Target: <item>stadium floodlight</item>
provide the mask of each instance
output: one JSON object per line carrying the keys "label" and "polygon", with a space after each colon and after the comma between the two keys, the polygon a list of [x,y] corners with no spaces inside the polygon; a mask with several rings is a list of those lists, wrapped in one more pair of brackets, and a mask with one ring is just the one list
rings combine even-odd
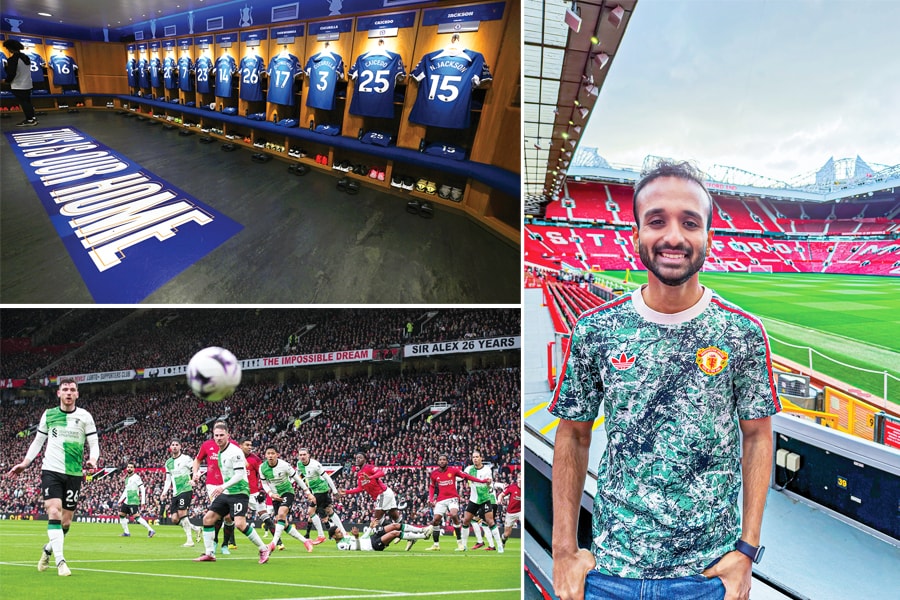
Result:
{"label": "stadium floodlight", "polygon": [[588,83],[584,88],[586,92],[594,96],[598,96],[599,90],[593,83]]}
{"label": "stadium floodlight", "polygon": [[625,9],[621,6],[617,6],[609,13],[608,20],[614,27],[618,28],[622,21],[624,15]]}
{"label": "stadium floodlight", "polygon": [[600,52],[592,56],[593,61],[598,65],[600,69],[604,68],[610,59],[609,55],[604,52]]}
{"label": "stadium floodlight", "polygon": [[584,107],[579,107],[578,110],[579,113],[581,118],[584,119],[588,116],[589,112],[590,112],[588,108]]}
{"label": "stadium floodlight", "polygon": [[580,134],[582,130],[582,126],[578,125],[573,128],[576,133]]}
{"label": "stadium floodlight", "polygon": [[573,0],[571,7],[567,8],[565,14],[564,21],[575,34],[579,33],[582,22],[582,18],[578,13],[580,12],[575,1]]}

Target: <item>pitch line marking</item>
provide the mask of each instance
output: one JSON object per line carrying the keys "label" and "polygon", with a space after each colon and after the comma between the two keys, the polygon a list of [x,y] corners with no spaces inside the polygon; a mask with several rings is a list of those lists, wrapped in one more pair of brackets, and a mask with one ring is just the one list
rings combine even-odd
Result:
{"label": "pitch line marking", "polygon": [[[521,593],[521,588],[502,588],[498,589],[462,590],[453,591],[431,592],[404,592],[388,593],[377,598],[421,597],[446,596],[454,595],[488,593],[501,593],[506,592]],[[287,599],[280,598],[276,600],[342,600],[366,598],[370,596],[355,596],[346,595],[344,596],[334,596],[302,597]]]}
{"label": "pitch line marking", "polygon": [[[362,588],[343,587],[284,582],[276,582],[264,580],[249,580],[204,576],[184,575],[165,573],[134,572],[108,569],[83,568],[79,566],[73,569],[74,574],[80,571],[143,576],[208,581],[218,581],[231,583],[254,584],[260,584],[291,587],[360,592],[370,594],[396,594],[396,591],[374,590],[369,590]],[[1,565],[16,566],[34,568],[31,564],[26,565],[6,562],[0,562]],[[357,598],[366,596],[353,596]]]}

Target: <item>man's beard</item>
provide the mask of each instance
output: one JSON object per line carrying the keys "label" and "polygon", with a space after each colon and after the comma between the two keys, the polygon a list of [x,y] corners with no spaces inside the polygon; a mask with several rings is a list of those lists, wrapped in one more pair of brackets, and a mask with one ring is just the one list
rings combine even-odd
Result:
{"label": "man's beard", "polygon": [[653,273],[660,282],[668,286],[679,286],[685,283],[695,274],[699,272],[705,262],[705,245],[697,254],[697,258],[692,260],[693,252],[687,247],[680,247],[676,248],[668,247],[655,251],[657,256],[664,252],[670,251],[679,252],[683,252],[688,260],[688,264],[680,274],[675,277],[667,276],[662,274],[662,268],[660,267],[651,260],[650,253],[645,245],[639,244],[638,249],[641,260],[648,270]]}

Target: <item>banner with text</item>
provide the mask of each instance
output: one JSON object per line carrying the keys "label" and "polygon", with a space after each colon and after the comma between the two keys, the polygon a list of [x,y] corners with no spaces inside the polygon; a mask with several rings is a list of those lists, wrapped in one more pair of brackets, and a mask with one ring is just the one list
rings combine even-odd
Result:
{"label": "banner with text", "polygon": [[495,351],[519,349],[521,345],[521,336],[505,336],[501,337],[461,340],[433,343],[413,344],[404,346],[404,357],[429,356],[433,355]]}
{"label": "banner with text", "polygon": [[140,301],[240,231],[242,226],[89,136],[71,127],[6,132],[10,145],[95,301],[99,303],[134,304]]}
{"label": "banner with text", "polygon": [[[322,365],[373,360],[373,349],[357,349],[317,353],[245,359],[239,361],[243,371],[278,368]],[[122,381],[134,379],[161,378],[186,375],[188,364],[178,365],[140,368],[133,370],[125,370],[109,372],[54,376],[41,381],[45,385],[55,385],[60,378],[73,378],[78,383],[91,383],[109,381]]]}

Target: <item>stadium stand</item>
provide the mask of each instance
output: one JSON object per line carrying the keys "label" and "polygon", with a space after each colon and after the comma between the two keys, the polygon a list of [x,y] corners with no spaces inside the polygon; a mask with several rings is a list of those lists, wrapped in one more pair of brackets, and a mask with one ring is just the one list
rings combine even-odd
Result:
{"label": "stadium stand", "polygon": [[[824,240],[794,239],[782,237],[751,237],[717,232],[714,238],[706,270],[746,272],[753,266],[771,267],[772,272],[801,272],[846,273],[877,275],[900,275],[900,240],[859,239],[852,237]],[[592,271],[638,269],[644,268],[631,249],[630,231],[592,228],[578,228],[529,224],[525,226],[525,264],[556,271],[567,266],[575,269]]]}
{"label": "stadium stand", "polygon": [[[715,183],[713,187],[713,229],[715,236],[711,258],[706,268],[711,270],[834,273],[900,276],[900,205],[892,189],[856,194],[850,188],[847,196],[826,201],[776,199],[737,192],[715,193]],[[633,185],[583,180],[570,177],[566,183],[567,196],[547,204],[543,218],[530,218],[525,225],[525,266],[562,272],[643,269],[642,265],[631,249],[631,239]]]}
{"label": "stadium stand", "polygon": [[[84,335],[77,337],[70,333],[83,311],[56,312],[56,318],[52,319],[45,315],[31,327],[15,324],[7,327],[5,312],[3,326],[4,360],[0,368],[0,378],[30,377],[50,365],[58,372],[79,373],[105,371],[150,364],[163,365],[178,364],[202,347],[218,345],[231,349],[238,357],[279,355],[288,350],[288,337],[296,333],[298,340],[291,350],[297,353],[309,353],[367,347],[386,347],[392,344],[409,343],[424,339],[433,342],[519,333],[519,320],[514,311],[504,311],[447,309],[439,311],[416,310],[386,311],[369,309],[308,311],[279,309],[261,310],[251,309],[230,311],[227,325],[210,320],[205,309],[134,310],[124,320],[120,309],[114,322],[109,315],[89,315]],[[91,345],[91,353],[79,352],[84,340],[98,335],[102,330],[105,334]],[[29,337],[19,342],[13,352],[10,339],[17,333],[30,332]],[[405,333],[407,323],[414,323],[414,331],[409,337]],[[417,323],[428,321],[425,327],[415,327]]]}
{"label": "stadium stand", "polygon": [[[520,464],[520,374],[518,352],[513,358],[492,353],[485,356],[369,363],[350,373],[348,367],[249,371],[234,396],[216,404],[201,402],[189,392],[180,377],[81,386],[79,404],[92,413],[100,431],[101,466],[119,469],[132,460],[146,482],[152,517],[164,516],[168,507],[158,505],[169,439],[179,438],[189,456],[212,434],[202,426],[226,415],[234,439],[252,438],[260,454],[269,443],[280,447],[283,460],[296,464],[298,448],[307,446],[322,463],[342,466],[334,481],[341,488],[355,487],[353,454],[366,451],[375,464],[391,468],[386,481],[406,503],[404,513],[411,522],[431,521],[431,507],[427,501],[427,466],[435,464],[438,452],[448,452],[452,463],[464,466],[477,447],[506,483],[513,481]],[[422,324],[422,310],[231,310],[155,309],[133,311],[120,309],[118,322],[80,346],[78,354],[53,367],[53,373],[79,372],[100,367],[132,368],[138,359],[156,358],[171,364],[183,364],[191,354],[178,354],[193,345],[218,341],[208,335],[214,331],[252,357],[255,350],[281,354],[292,326],[314,319],[322,333],[298,343],[305,353],[309,348],[331,349],[328,335],[334,335],[334,350],[372,339],[382,343],[428,342],[520,334],[519,310],[429,310],[430,318]],[[7,447],[6,457],[23,457],[32,438],[21,434],[36,424],[43,410],[53,404],[52,396],[2,389],[4,418],[0,424],[0,438]],[[3,510],[38,515],[44,510],[39,488],[40,456],[21,478],[0,480],[0,506]],[[79,511],[88,515],[113,515],[122,486],[122,471],[96,474],[84,485]],[[347,496],[336,505],[345,522],[362,522],[371,509],[368,497]],[[42,314],[31,327],[38,333],[66,315]],[[208,502],[200,485],[193,506],[194,517],[202,514]],[[450,408],[432,418],[427,408],[444,401]],[[421,324],[409,337],[403,338],[406,322]],[[305,523],[305,503],[299,502],[294,516]],[[6,365],[8,342],[4,340],[2,358]],[[101,351],[114,354],[97,359]],[[131,347],[143,346],[135,355]]]}

